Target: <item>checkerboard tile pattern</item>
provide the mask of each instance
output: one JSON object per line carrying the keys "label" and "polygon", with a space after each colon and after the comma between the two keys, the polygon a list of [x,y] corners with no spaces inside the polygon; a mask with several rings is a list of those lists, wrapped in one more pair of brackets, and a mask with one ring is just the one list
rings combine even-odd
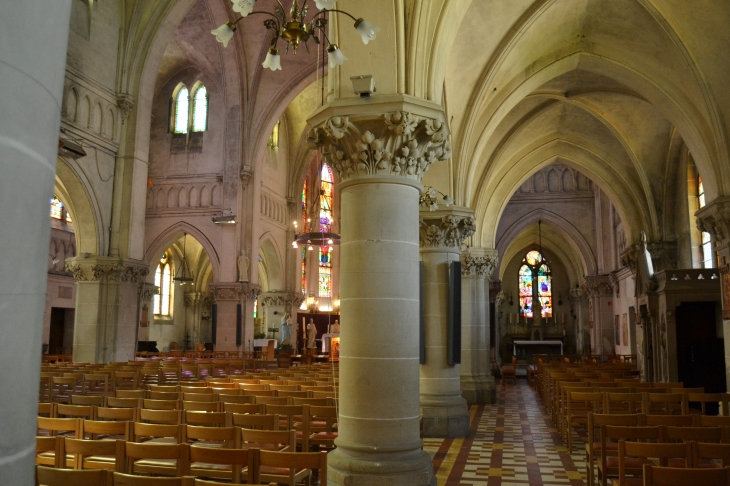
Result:
{"label": "checkerboard tile pattern", "polygon": [[432,455],[439,486],[565,485],[572,486],[585,485],[585,468],[583,443],[576,435],[573,455],[569,454],[556,429],[540,403],[535,391],[521,381],[516,385],[498,385],[498,402],[494,405],[470,407],[472,422],[470,437],[462,439],[425,439],[424,449]]}

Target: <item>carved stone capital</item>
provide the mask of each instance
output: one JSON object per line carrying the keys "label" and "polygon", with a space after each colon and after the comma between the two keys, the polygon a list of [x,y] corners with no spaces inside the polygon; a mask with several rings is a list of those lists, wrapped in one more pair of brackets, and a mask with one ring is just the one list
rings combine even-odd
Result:
{"label": "carved stone capital", "polygon": [[293,306],[297,307],[301,305],[304,300],[304,296],[301,293],[291,292],[270,292],[264,293],[259,296],[259,301],[262,306],[280,306],[289,307]]}
{"label": "carved stone capital", "polygon": [[587,295],[585,291],[581,288],[575,288],[570,290],[568,298],[571,305],[575,306],[581,303],[587,301]]}
{"label": "carved stone capital", "polygon": [[608,275],[593,275],[591,276],[585,276],[583,283],[583,288],[589,297],[612,296],[613,294],[613,286]]}
{"label": "carved stone capital", "polygon": [[124,121],[128,118],[130,110],[134,107],[134,97],[128,94],[124,93],[117,93],[117,105],[121,110],[121,116]]}
{"label": "carved stone capital", "polygon": [[359,177],[388,176],[401,176],[420,182],[424,173],[433,162],[450,158],[451,154],[450,132],[441,107],[433,103],[404,95],[384,95],[365,102],[359,99],[347,98],[333,101],[314,114],[308,121],[311,127],[307,136],[309,146],[316,149],[323,148],[326,161],[337,173],[342,182]]}
{"label": "carved stone capital", "polygon": [[499,260],[497,249],[471,248],[462,256],[462,276],[472,276],[489,277],[498,266]]}
{"label": "carved stone capital", "polygon": [[136,284],[144,281],[145,277],[149,274],[149,266],[144,262],[135,260],[112,257],[85,256],[79,256],[65,260],[66,270],[73,275],[75,280],[81,282],[99,282],[104,281]]}
{"label": "carved stone capital", "polygon": [[184,295],[184,300],[186,307],[190,307],[198,305],[201,301],[203,294],[199,292],[186,292]]}
{"label": "carved stone capital", "polygon": [[702,232],[708,232],[713,236],[718,247],[721,247],[730,244],[730,197],[725,197],[721,198],[717,198],[695,213],[697,224],[697,228]]}
{"label": "carved stone capital", "polygon": [[242,167],[240,174],[240,177],[242,185],[245,188],[252,177],[253,177],[254,173],[252,168],[251,165],[247,164]]}
{"label": "carved stone capital", "polygon": [[[677,268],[678,263],[676,242],[664,241],[647,243],[647,249],[651,256],[654,271],[669,270]],[[641,253],[641,249],[640,244],[634,244],[627,247],[621,255],[621,261],[622,265],[628,267],[635,277],[638,269],[638,260]]]}
{"label": "carved stone capital", "polygon": [[223,283],[214,283],[209,285],[208,290],[213,296],[214,301],[233,301],[252,300],[261,294],[261,286],[248,282],[240,282],[232,283],[225,282]]}
{"label": "carved stone capital", "polygon": [[441,207],[433,212],[427,209],[420,209],[420,247],[425,248],[433,248],[454,249],[459,251],[465,240],[476,232],[476,222],[471,209],[463,207],[453,206],[449,207]]}

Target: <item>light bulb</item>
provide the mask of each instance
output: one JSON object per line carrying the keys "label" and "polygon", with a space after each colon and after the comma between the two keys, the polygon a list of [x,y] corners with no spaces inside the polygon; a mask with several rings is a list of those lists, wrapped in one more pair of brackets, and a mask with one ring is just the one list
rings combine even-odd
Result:
{"label": "light bulb", "polygon": [[211,31],[212,34],[215,35],[217,41],[223,44],[225,48],[230,40],[233,36],[236,29],[236,27],[233,23],[229,22],[222,25],[216,29]]}
{"label": "light bulb", "polygon": [[256,0],[232,0],[233,5],[232,7],[233,11],[240,13],[242,17],[245,17],[251,13],[256,2]]}
{"label": "light bulb", "polygon": [[308,251],[312,251],[313,250],[313,246],[311,245],[309,245],[307,249]]}
{"label": "light bulb", "polygon": [[332,44],[328,47],[328,51],[329,67],[332,69],[339,65],[341,65],[348,59],[342,52],[336,44]]}
{"label": "light bulb", "polygon": [[354,25],[357,31],[361,36],[363,43],[367,45],[370,41],[376,39],[376,33],[380,31],[380,28],[374,25],[363,19],[358,19]]}
{"label": "light bulb", "polygon": [[274,71],[278,70],[282,70],[280,59],[279,50],[271,47],[268,52],[264,62],[262,64],[263,67]]}
{"label": "light bulb", "polygon": [[327,245],[331,245],[333,244],[333,240],[331,239],[332,238],[328,239],[327,243],[329,244]]}
{"label": "light bulb", "polygon": [[298,245],[296,241],[293,241],[292,243],[292,247],[296,249],[297,247],[298,249]]}
{"label": "light bulb", "polygon": [[320,10],[325,9],[333,9],[335,2],[336,4],[336,0],[315,0],[316,7]]}

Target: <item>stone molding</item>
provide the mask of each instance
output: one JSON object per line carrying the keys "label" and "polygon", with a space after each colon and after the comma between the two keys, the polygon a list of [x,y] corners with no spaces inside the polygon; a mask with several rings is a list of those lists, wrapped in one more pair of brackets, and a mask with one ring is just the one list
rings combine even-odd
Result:
{"label": "stone molding", "polygon": [[261,286],[247,282],[231,282],[229,283],[214,283],[209,285],[208,290],[213,296],[214,301],[233,301],[252,300],[261,294]]}
{"label": "stone molding", "polygon": [[77,257],[66,259],[66,270],[73,275],[74,279],[78,282],[106,281],[137,284],[145,281],[145,277],[149,274],[149,265],[145,262],[135,260],[110,257]]}
{"label": "stone molding", "polygon": [[697,227],[700,232],[709,232],[715,240],[718,248],[730,244],[730,197],[722,197],[714,200],[695,213]]}
{"label": "stone molding", "polygon": [[[369,176],[400,176],[420,182],[424,173],[433,162],[450,159],[451,153],[450,132],[440,107],[430,107],[426,111],[406,100],[399,103],[384,103],[382,113],[363,112],[362,107],[355,105],[342,108],[353,110],[353,114],[322,117],[322,113],[315,114],[309,122],[315,121],[307,136],[309,146],[314,149],[323,148],[326,161],[337,173],[340,181]],[[337,110],[325,108],[332,115]],[[401,109],[392,111],[396,104]],[[368,107],[371,111],[378,105]]]}
{"label": "stone molding", "polygon": [[593,275],[591,276],[585,276],[583,283],[583,288],[588,296],[592,298],[594,297],[609,296],[613,296],[613,287],[609,275]]}
{"label": "stone molding", "polygon": [[[651,256],[653,265],[655,272],[666,270],[676,269],[678,264],[677,247],[677,243],[668,241],[660,241],[656,242],[647,243],[647,249]],[[629,268],[635,277],[638,267],[638,260],[640,253],[640,244],[634,244],[629,246],[621,254],[621,261],[622,265]]]}
{"label": "stone molding", "polygon": [[[433,211],[426,209],[420,209],[420,218],[419,239],[421,248],[455,249],[459,252],[465,240],[476,232],[476,221],[473,215],[473,211],[468,208],[456,206],[450,207],[441,207],[437,210]],[[481,260],[476,268],[477,272],[486,262]]]}
{"label": "stone molding", "polygon": [[203,295],[201,292],[185,292],[184,296],[184,300],[186,307],[189,307],[197,305],[201,303]]}
{"label": "stone molding", "polygon": [[288,292],[270,292],[264,293],[259,296],[259,300],[262,306],[280,306],[289,307],[293,306],[298,307],[304,302],[305,297],[300,293],[290,291]]}

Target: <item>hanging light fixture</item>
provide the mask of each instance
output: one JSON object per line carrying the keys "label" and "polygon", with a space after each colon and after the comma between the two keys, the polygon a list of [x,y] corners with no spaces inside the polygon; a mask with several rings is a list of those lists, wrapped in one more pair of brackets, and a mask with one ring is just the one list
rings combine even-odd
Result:
{"label": "hanging light fixture", "polygon": [[[307,208],[307,214],[312,214],[320,210],[320,201],[324,201],[324,211],[330,215],[328,224],[319,218],[315,218],[313,225],[312,218],[307,218],[301,233],[297,233],[298,227],[296,221],[293,223],[295,233],[294,240],[292,244],[293,248],[297,248],[299,244],[307,244],[307,250],[313,250],[313,246],[331,246],[340,244],[340,234],[337,233],[335,227],[335,221],[332,216],[334,213],[334,208],[330,207],[331,202],[325,197],[325,190],[320,188],[317,196],[312,202],[311,207]],[[324,163],[320,152],[319,173],[321,176]]]}
{"label": "hanging light fixture", "polygon": [[189,268],[186,257],[186,238],[187,234],[184,232],[183,252],[182,256],[182,260],[178,271],[173,279],[173,280],[181,285],[185,285],[194,281],[193,275]]}
{"label": "hanging light fixture", "polygon": [[428,207],[430,211],[436,211],[438,208],[438,196],[441,195],[442,196],[442,200],[445,206],[449,207],[454,204],[453,199],[449,196],[444,194],[433,187],[429,186],[426,186],[420,195],[419,200],[419,205],[426,207]]}
{"label": "hanging light fixture", "polygon": [[292,0],[292,4],[287,18],[283,4],[278,0],[273,13],[265,11],[252,11],[257,0],[231,0],[233,4],[233,10],[241,15],[237,20],[227,22],[211,32],[225,48],[237,29],[236,24],[248,16],[260,14],[270,16],[263,23],[267,29],[274,29],[275,33],[271,41],[270,48],[262,65],[272,71],[281,70],[280,52],[277,46],[279,39],[283,39],[286,43],[286,54],[291,46],[295,55],[299,45],[303,43],[309,52],[308,40],[312,38],[316,44],[320,44],[320,39],[315,33],[318,29],[329,46],[328,51],[329,63],[332,68],[343,63],[347,58],[335,43],[331,43],[325,31],[328,20],[324,17],[327,12],[342,14],[351,18],[354,22],[354,27],[365,45],[375,39],[380,28],[361,18],[357,18],[345,11],[332,9],[336,0],[315,0],[315,5],[320,11],[306,22],[309,7],[308,0]]}

